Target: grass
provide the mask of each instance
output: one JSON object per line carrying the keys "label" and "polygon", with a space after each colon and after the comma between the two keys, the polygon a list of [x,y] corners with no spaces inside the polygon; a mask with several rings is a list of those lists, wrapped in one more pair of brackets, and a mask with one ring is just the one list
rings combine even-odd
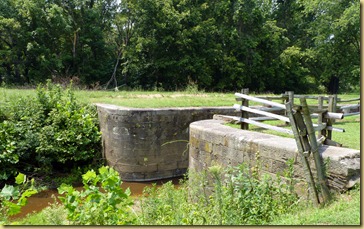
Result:
{"label": "grass", "polygon": [[281,215],[272,221],[269,225],[349,225],[361,225],[360,189],[357,186],[356,188],[346,193],[340,194],[336,194],[333,201],[326,206],[322,208],[306,207],[302,204],[298,207],[291,213],[283,215]]}
{"label": "grass", "polygon": [[[320,208],[311,207],[311,203],[305,202],[300,203],[288,213],[276,217],[271,221],[266,224],[269,225],[307,225],[305,226],[314,225],[321,225],[352,226],[361,224],[360,191],[359,185],[355,187],[355,188],[345,193],[335,193],[331,202],[325,206]],[[11,222],[11,225],[68,225],[69,222],[66,218],[66,210],[62,205],[54,203],[48,207],[37,213],[28,214],[25,218],[19,219]],[[174,195],[180,205],[188,206],[180,196],[180,192],[175,192],[170,190],[168,196],[169,200]],[[159,201],[167,201],[166,196]],[[168,215],[164,215],[163,217],[168,217]],[[183,214],[182,212],[178,214]]]}
{"label": "grass", "polygon": [[360,150],[360,117],[361,116],[358,115],[354,116],[349,116],[344,118],[344,119],[336,121],[333,125],[335,127],[341,128],[345,129],[345,132],[333,132],[332,135],[333,135],[332,139],[338,142],[343,144],[343,147],[346,147]]}
{"label": "grass", "polygon": [[[193,90],[170,92],[148,91],[107,91],[85,90],[75,90],[76,97],[82,101],[88,103],[103,103],[129,107],[142,108],[180,107],[200,107],[223,106],[228,106],[232,107],[236,103],[235,99],[234,92],[222,93],[210,93]],[[4,103],[23,96],[35,96],[36,93],[35,89],[15,89],[0,87],[0,104]],[[357,98],[358,94],[343,94],[338,97],[345,99]],[[260,94],[259,96],[271,96],[274,94]],[[317,101],[314,100],[308,100],[309,105]],[[299,104],[299,102],[296,98],[294,103]],[[252,102],[251,105],[257,105],[257,103]],[[251,96],[258,96],[253,94]]]}
{"label": "grass", "polygon": [[54,202],[40,212],[28,214],[25,218],[15,220],[10,223],[12,225],[68,225],[67,214],[67,212],[63,205]]}
{"label": "grass", "polygon": [[[180,107],[192,107],[231,106],[234,104],[235,98],[233,93],[213,93],[181,91],[182,92],[168,92],[146,91],[120,91],[116,92],[110,91],[97,91],[75,90],[75,94],[78,99],[86,103],[103,103],[129,107],[142,108]],[[0,88],[0,104],[4,103],[23,96],[35,96],[37,92],[33,89],[14,89]]]}

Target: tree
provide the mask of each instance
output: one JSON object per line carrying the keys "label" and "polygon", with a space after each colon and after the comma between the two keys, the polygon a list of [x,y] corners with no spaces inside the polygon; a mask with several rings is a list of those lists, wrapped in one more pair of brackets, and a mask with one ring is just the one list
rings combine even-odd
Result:
{"label": "tree", "polygon": [[53,77],[56,81],[78,77],[83,85],[91,85],[98,82],[106,88],[112,84],[116,88],[120,85],[136,88],[173,90],[185,88],[189,84],[194,84],[205,90],[239,90],[244,87],[249,87],[251,91],[262,92],[268,91],[279,93],[286,90],[293,90],[297,92],[316,92],[323,87],[332,93],[336,93],[338,89],[346,91],[354,89],[358,85],[359,73],[360,34],[359,29],[359,3],[354,0],[310,0],[227,0],[223,1],[211,0],[67,0],[2,0],[0,4],[0,81],[22,84],[34,84]]}
{"label": "tree", "polygon": [[128,47],[126,57],[128,64],[125,69],[127,73],[134,76],[134,83],[132,86],[140,85],[146,88],[153,88],[158,87],[170,90],[182,88],[191,80],[199,83],[202,87],[209,83],[211,75],[208,60],[212,56],[207,53],[211,51],[210,46],[214,42],[213,35],[213,19],[203,20],[198,3],[194,4],[187,1],[174,1],[170,0],[146,1],[135,2],[134,9],[135,21],[134,34]]}
{"label": "tree", "polygon": [[304,6],[304,12],[306,15],[311,14],[313,18],[307,30],[307,34],[313,41],[313,45],[307,48],[307,52],[311,57],[308,63],[308,67],[312,75],[316,78],[318,82],[326,87],[327,92],[334,94],[338,93],[339,89],[346,91],[353,89],[357,86],[359,81],[360,43],[359,44],[360,33],[359,2],[354,0],[349,1],[340,0],[332,1],[326,0],[322,1],[314,0],[312,1],[301,1],[302,6]]}
{"label": "tree", "polygon": [[83,83],[88,84],[98,81],[103,81],[106,77],[111,75],[114,57],[113,46],[109,46],[106,39],[113,29],[113,22],[118,9],[118,5],[115,0],[102,1],[98,0],[52,0],[48,1],[40,0],[8,0],[0,5],[0,17],[1,39],[0,48],[6,57],[2,62],[2,73],[9,81],[17,83],[34,83],[41,82],[48,78],[65,78],[75,76],[79,77]]}
{"label": "tree", "polygon": [[21,30],[23,29],[21,25],[17,19],[17,13],[15,7],[15,2],[12,0],[5,0],[0,2],[0,52],[1,56],[0,60],[1,68],[0,75],[1,73],[0,80],[5,81],[11,79],[11,82],[20,83],[21,73],[23,69],[22,50],[24,46],[24,42],[21,35],[23,31]]}
{"label": "tree", "polygon": [[64,74],[72,76],[73,75],[80,77],[83,82],[89,84],[99,81],[104,81],[106,77],[111,75],[114,56],[114,46],[109,46],[107,42],[107,36],[110,35],[114,25],[113,21],[118,11],[119,6],[115,0],[94,0],[90,1],[86,0],[67,0],[62,1],[58,0],[65,13],[65,17],[69,18],[70,22],[69,29],[71,30],[67,33],[66,43],[64,48],[67,53],[64,62]]}

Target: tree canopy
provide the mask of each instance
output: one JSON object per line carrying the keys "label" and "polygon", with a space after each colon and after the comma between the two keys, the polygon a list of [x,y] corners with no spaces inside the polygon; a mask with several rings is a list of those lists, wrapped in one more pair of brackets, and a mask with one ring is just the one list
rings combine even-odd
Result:
{"label": "tree canopy", "polygon": [[32,85],[50,79],[60,82],[64,80],[77,79],[85,86],[100,85],[107,87],[123,87],[148,89],[179,90],[193,84],[207,91],[230,91],[248,87],[251,91],[280,93],[286,90],[293,90],[300,93],[321,92],[337,93],[338,91],[347,92],[358,88],[360,75],[360,26],[359,1],[350,0],[215,0],[27,0],[1,0],[0,5],[0,82],[21,85]]}

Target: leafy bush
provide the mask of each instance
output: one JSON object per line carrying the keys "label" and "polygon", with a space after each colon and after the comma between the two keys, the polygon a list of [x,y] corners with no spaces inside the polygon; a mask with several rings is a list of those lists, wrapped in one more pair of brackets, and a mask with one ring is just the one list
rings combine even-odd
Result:
{"label": "leafy bush", "polygon": [[28,97],[9,102],[8,109],[2,113],[3,118],[0,121],[0,163],[3,165],[0,171],[0,180],[6,180],[15,175],[17,171],[21,171],[25,173],[46,174],[50,174],[56,171],[69,171],[76,166],[89,164],[95,159],[101,157],[101,135],[99,131],[96,108],[93,106],[82,104],[76,100],[71,86],[64,91],[59,85],[54,85],[49,82],[44,86],[38,86],[36,98]]}
{"label": "leafy bush", "polygon": [[0,196],[0,225],[7,224],[9,216],[15,215],[21,211],[21,207],[27,205],[27,198],[32,195],[37,193],[37,191],[34,187],[34,180],[28,181],[26,175],[20,173],[16,176],[15,180],[16,186],[10,185],[6,185],[1,189]]}
{"label": "leafy bush", "polygon": [[[138,218],[139,224],[150,225],[259,225],[268,224],[276,216],[288,212],[296,203],[297,197],[293,190],[293,186],[290,182],[283,182],[280,176],[275,179],[267,175],[259,175],[259,166],[250,169],[244,164],[237,167],[223,169],[223,168],[217,165],[211,166],[207,172],[199,173],[189,172],[189,181],[184,183],[177,189],[174,188],[172,183],[168,183],[157,189],[154,187],[145,189],[144,197],[141,201],[141,210]],[[289,162],[289,168],[286,172],[285,177],[288,181],[292,180],[293,170],[292,162]]]}
{"label": "leafy bush", "polygon": [[[123,225],[132,224],[136,221],[130,207],[134,203],[130,197],[130,190],[128,189],[124,191],[121,187],[122,182],[117,171],[107,166],[104,166],[99,169],[99,174],[92,170],[89,171],[82,176],[85,191],[79,191],[72,187],[73,186],[63,184],[58,189],[59,194],[65,194],[65,196],[58,197],[64,205],[67,211],[67,217],[71,225]],[[100,186],[104,190],[100,191]]]}

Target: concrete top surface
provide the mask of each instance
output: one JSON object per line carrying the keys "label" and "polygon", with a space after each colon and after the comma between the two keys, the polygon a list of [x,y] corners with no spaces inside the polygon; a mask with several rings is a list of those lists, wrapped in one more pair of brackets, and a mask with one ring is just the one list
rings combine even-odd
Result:
{"label": "concrete top surface", "polygon": [[199,110],[212,109],[219,110],[219,109],[223,110],[230,109],[228,110],[233,110],[235,109],[231,106],[227,106],[209,107],[173,107],[153,108],[137,108],[121,106],[111,104],[95,103],[94,104],[98,107],[99,107],[112,110],[119,110],[142,111],[155,111],[162,110],[160,111],[171,110]]}

